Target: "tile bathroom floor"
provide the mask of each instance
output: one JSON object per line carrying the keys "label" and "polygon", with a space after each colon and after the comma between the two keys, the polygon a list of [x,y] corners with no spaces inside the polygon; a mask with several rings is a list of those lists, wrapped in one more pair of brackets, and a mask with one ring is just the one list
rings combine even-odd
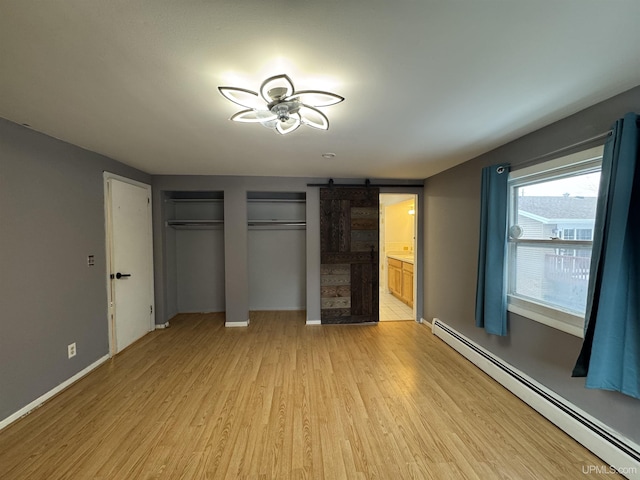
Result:
{"label": "tile bathroom floor", "polygon": [[414,320],[413,310],[408,306],[383,289],[381,287],[379,294],[379,321],[386,321]]}

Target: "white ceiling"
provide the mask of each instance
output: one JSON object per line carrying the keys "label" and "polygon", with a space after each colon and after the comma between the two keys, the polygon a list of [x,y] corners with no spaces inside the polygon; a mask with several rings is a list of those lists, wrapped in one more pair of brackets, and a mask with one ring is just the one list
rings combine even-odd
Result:
{"label": "white ceiling", "polygon": [[[391,178],[425,178],[640,84],[640,0],[483,0],[338,0],[210,0],[138,1],[70,0],[60,1],[0,0],[0,116],[154,174],[205,174]],[[231,85],[256,90],[267,76],[288,73],[297,89],[325,89],[346,97],[345,102],[323,109],[332,124],[327,132],[304,126],[284,137],[258,125],[229,122],[228,118],[240,109],[217,93],[218,85]],[[336,152],[334,160],[321,158],[323,152]]]}

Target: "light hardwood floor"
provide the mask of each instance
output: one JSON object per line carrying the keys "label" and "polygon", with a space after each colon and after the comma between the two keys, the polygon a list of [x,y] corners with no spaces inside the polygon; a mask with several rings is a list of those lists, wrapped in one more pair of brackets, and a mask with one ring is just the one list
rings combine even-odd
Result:
{"label": "light hardwood floor", "polygon": [[411,321],[355,326],[305,326],[302,312],[254,312],[249,328],[225,328],[222,314],[182,314],[171,321],[171,328],[151,333],[29,415],[0,432],[0,478],[5,479],[279,479],[298,478],[340,479],[496,479],[585,479],[584,468],[606,465],[431,334],[429,328]]}

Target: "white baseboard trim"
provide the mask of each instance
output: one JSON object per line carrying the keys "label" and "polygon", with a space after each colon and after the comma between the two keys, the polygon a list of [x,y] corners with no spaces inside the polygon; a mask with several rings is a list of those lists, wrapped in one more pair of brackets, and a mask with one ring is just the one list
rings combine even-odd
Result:
{"label": "white baseboard trim", "polygon": [[250,321],[248,318],[246,321],[236,322],[229,322],[225,321],[225,327],[248,327],[250,323]]}
{"label": "white baseboard trim", "polygon": [[155,324],[155,329],[165,329],[170,327],[169,321],[166,322],[162,324]]}
{"label": "white baseboard trim", "polygon": [[0,421],[0,431],[15,421],[30,413],[39,407],[44,403],[77,381],[108,360],[111,357],[107,354],[57,386],[22,408],[8,417]]}
{"label": "white baseboard trim", "polygon": [[421,317],[418,323],[422,324],[433,330],[433,328],[432,323]]}
{"label": "white baseboard trim", "polygon": [[433,318],[433,333],[486,373],[588,449],[606,462],[619,473],[630,479],[640,479],[640,446],[609,427],[549,389],[461,334],[437,318]]}
{"label": "white baseboard trim", "polygon": [[306,325],[321,325],[321,320],[306,320]]}

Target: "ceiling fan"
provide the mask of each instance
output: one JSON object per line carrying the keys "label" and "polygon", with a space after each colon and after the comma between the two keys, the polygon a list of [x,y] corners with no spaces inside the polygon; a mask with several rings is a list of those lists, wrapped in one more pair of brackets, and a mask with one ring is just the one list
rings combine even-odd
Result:
{"label": "ceiling fan", "polygon": [[221,94],[229,100],[246,108],[233,115],[230,120],[247,123],[259,123],[268,128],[272,128],[278,133],[282,135],[289,133],[297,129],[302,124],[322,130],[328,130],[329,126],[328,117],[317,108],[327,107],[342,102],[345,98],[333,93],[314,90],[296,91],[290,78],[285,73],[267,78],[261,85],[259,93],[242,88],[223,86],[218,88]]}

